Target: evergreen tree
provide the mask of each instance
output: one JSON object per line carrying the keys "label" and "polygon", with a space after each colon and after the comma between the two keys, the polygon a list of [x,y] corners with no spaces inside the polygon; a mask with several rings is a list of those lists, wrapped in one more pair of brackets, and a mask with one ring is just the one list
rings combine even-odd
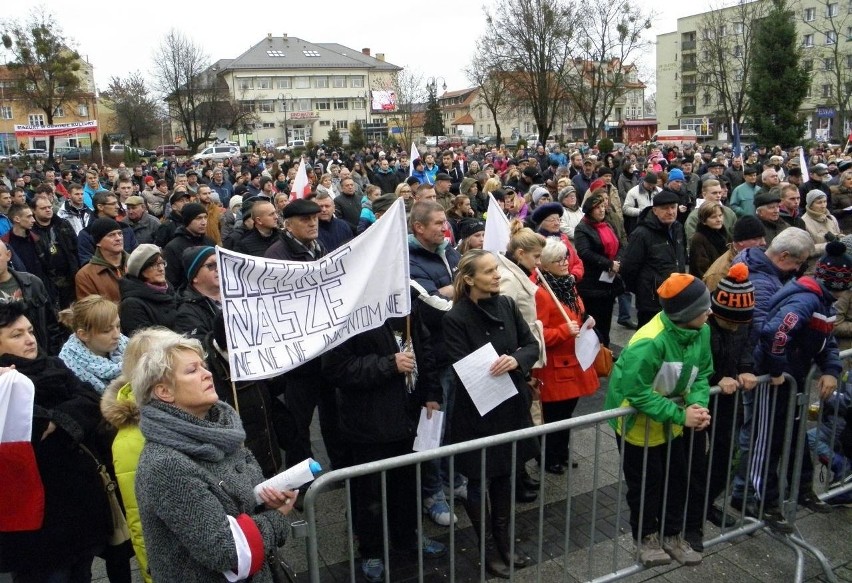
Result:
{"label": "evergreen tree", "polygon": [[752,50],[752,67],[749,74],[747,92],[749,103],[747,121],[756,134],[758,144],[771,146],[777,144],[786,149],[802,141],[805,119],[799,110],[807,94],[810,78],[801,65],[801,57],[794,16],[784,0],[772,0],[772,8],[764,18],[757,22]]}
{"label": "evergreen tree", "polygon": [[443,135],[444,131],[441,110],[436,97],[436,88],[429,84],[427,106],[425,114],[424,125],[423,131],[425,136],[438,136]]}
{"label": "evergreen tree", "polygon": [[336,149],[342,148],[343,142],[342,137],[339,131],[336,127],[332,127],[332,129],[328,132],[328,136],[326,139],[326,143],[329,148]]}
{"label": "evergreen tree", "polygon": [[357,120],[349,125],[349,147],[357,152],[366,145],[366,140],[362,125]]}

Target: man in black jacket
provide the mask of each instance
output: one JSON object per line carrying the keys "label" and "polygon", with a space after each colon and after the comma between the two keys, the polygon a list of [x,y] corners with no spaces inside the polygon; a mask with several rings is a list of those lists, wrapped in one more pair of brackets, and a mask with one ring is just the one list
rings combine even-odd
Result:
{"label": "man in black jacket", "polygon": [[[311,456],[310,427],[315,408],[319,408],[321,432],[333,468],[341,468],[350,464],[348,445],[339,437],[337,405],[333,388],[329,387],[322,375],[320,358],[315,358],[285,374],[287,385],[284,399],[293,417],[295,426],[292,441],[284,448],[286,464],[288,468]],[[318,216],[321,208],[312,200],[296,199],[284,208],[285,228],[278,241],[268,248],[266,258],[308,262],[315,261],[326,255],[326,250],[318,239]]]}
{"label": "man in black jacket", "polygon": [[341,180],[341,194],[334,199],[335,207],[335,215],[348,223],[351,227],[353,236],[357,233],[357,228],[361,211],[361,197],[356,194],[356,188],[354,180],[351,177]]}
{"label": "man in black jacket", "polygon": [[221,304],[218,265],[215,255],[215,248],[211,246],[198,247],[184,249],[180,260],[187,277],[188,284],[182,295],[175,323],[175,331],[201,340],[213,330],[214,320],[221,311]]}
{"label": "man in black jacket", "polygon": [[52,205],[48,196],[42,194],[35,197],[33,201],[34,223],[32,230],[39,238],[38,243],[44,247],[44,254],[47,264],[47,274],[55,290],[59,308],[63,309],[69,306],[75,299],[75,276],[78,269],[77,235],[73,227],[67,220],[60,218],[54,214]]}
{"label": "man in black jacket", "polygon": [[270,246],[279,239],[277,212],[274,204],[265,200],[259,199],[251,206],[251,214],[253,221],[253,228],[234,244],[233,250],[240,253],[259,257],[263,257]]}
{"label": "man in black jacket", "polygon": [[644,209],[640,215],[638,224],[631,235],[627,250],[621,265],[621,274],[629,291],[635,292],[638,324],[639,329],[650,320],[661,310],[656,289],[673,273],[686,273],[687,265],[686,243],[683,225],[677,221],[679,198],[674,192],[664,191],[655,196],[651,207]]}
{"label": "man in black jacket", "polygon": [[167,261],[166,274],[167,279],[174,288],[179,290],[184,288],[188,280],[181,261],[183,252],[190,247],[205,246],[214,246],[215,242],[206,235],[207,223],[207,215],[206,208],[199,203],[190,203],[183,207],[181,214],[183,222],[182,226],[178,227],[174,238],[163,248],[163,258]]}

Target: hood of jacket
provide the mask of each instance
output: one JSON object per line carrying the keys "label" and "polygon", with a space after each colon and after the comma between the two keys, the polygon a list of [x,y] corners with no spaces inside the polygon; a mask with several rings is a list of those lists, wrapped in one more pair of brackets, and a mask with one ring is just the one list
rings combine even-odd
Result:
{"label": "hood of jacket", "polygon": [[418,250],[423,252],[436,254],[441,256],[445,256],[446,249],[448,245],[447,241],[445,240],[439,245],[436,251],[432,251],[424,247],[421,243],[414,235],[410,234],[408,237],[409,248],[412,250]]}
{"label": "hood of jacket", "polygon": [[137,404],[130,384],[126,382],[122,376],[110,382],[101,399],[100,408],[104,419],[118,430],[127,426],[138,426],[140,418],[140,410]]}
{"label": "hood of jacket", "polygon": [[748,268],[750,273],[761,273],[773,277],[781,279],[781,281],[787,280],[787,274],[778,269],[766,254],[765,250],[759,247],[752,247],[742,251],[734,262],[744,262]]}

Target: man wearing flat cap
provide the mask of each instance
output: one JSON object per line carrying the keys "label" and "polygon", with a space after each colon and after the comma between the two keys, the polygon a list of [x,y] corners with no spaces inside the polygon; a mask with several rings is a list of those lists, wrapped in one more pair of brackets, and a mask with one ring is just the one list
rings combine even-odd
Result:
{"label": "man wearing flat cap", "polygon": [[805,209],[806,195],[813,190],[820,190],[826,194],[828,202],[828,208],[831,208],[831,191],[828,182],[830,178],[828,168],[825,164],[819,163],[812,166],[808,169],[809,180],[803,183],[799,186],[799,190],[801,199],[800,203],[803,213]]}
{"label": "man wearing flat cap", "polygon": [[779,185],[770,189],[759,191],[754,200],[755,210],[756,215],[763,225],[766,231],[765,238],[766,244],[769,245],[778,233],[790,226],[780,215],[780,206],[782,189]]}
{"label": "man wearing flat cap", "polygon": [[[310,426],[315,408],[319,407],[321,432],[332,466],[338,468],[348,465],[348,453],[344,442],[340,439],[337,424],[337,411],[334,388],[326,383],[321,372],[321,359],[315,358],[285,374],[286,383],[285,401],[293,417],[292,439],[284,446],[286,465],[290,467],[312,456]],[[265,257],[271,259],[307,262],[313,262],[326,255],[326,250],[318,238],[320,206],[312,200],[296,199],[284,208],[284,230],[277,241],[266,251]]]}
{"label": "man wearing flat cap", "polygon": [[645,208],[639,216],[638,224],[631,235],[621,267],[621,274],[629,291],[635,293],[638,325],[639,329],[650,320],[661,310],[656,288],[673,273],[685,273],[687,268],[686,250],[687,246],[683,225],[677,220],[680,197],[674,192],[666,190],[654,196],[651,207]]}

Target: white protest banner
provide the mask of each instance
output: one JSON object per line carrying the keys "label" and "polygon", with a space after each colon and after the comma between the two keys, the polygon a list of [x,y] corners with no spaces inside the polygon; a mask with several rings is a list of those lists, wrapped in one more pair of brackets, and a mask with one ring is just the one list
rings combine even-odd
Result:
{"label": "white protest banner", "polygon": [[291,370],[333,348],[357,333],[379,327],[387,318],[404,316],[410,313],[409,261],[404,203],[400,198],[388,212],[361,235],[317,261],[311,262],[282,261],[248,256],[217,247],[222,305],[225,320],[231,374],[235,381],[269,378]]}
{"label": "white protest banner", "polygon": [[509,242],[511,238],[511,230],[509,222],[500,205],[490,192],[484,236],[483,249],[494,253],[505,254]]}

